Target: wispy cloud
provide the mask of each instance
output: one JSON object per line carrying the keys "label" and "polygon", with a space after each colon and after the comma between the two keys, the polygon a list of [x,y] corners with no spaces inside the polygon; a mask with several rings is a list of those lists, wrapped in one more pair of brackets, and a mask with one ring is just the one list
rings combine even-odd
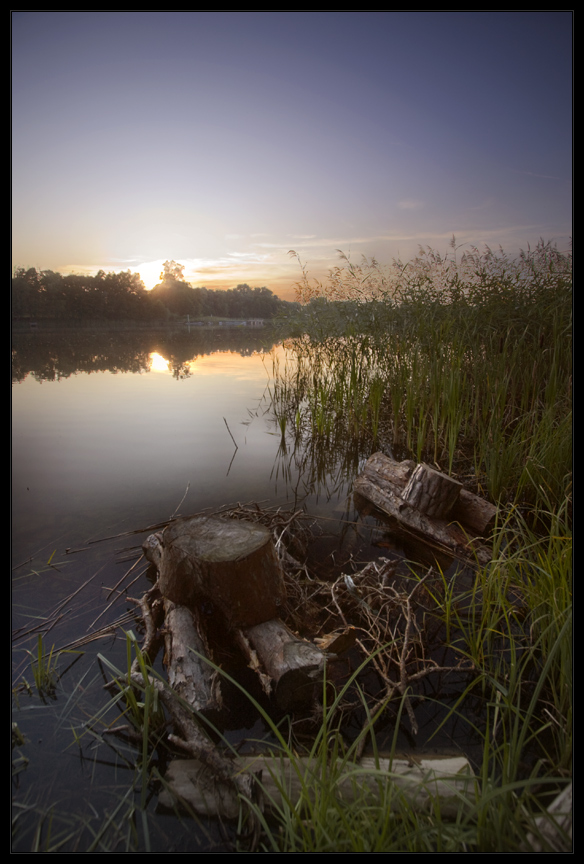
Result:
{"label": "wispy cloud", "polygon": [[537,178],[551,180],[561,181],[563,178],[553,175],[546,175],[528,171],[516,170],[515,174],[516,173],[527,176],[535,177]]}
{"label": "wispy cloud", "polygon": [[404,199],[398,202],[398,206],[400,209],[413,211],[421,209],[425,207],[425,203],[416,199]]}

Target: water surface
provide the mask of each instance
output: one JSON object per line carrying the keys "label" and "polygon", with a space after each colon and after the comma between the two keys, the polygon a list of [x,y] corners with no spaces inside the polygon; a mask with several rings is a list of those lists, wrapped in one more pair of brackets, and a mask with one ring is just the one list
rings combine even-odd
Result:
{"label": "water surface", "polygon": [[[24,807],[13,849],[30,849],[31,831],[47,811],[100,820],[113,808],[132,783],[134,755],[125,764],[116,745],[109,754],[86,734],[80,748],[74,740],[108,698],[95,659],[98,651],[123,670],[126,660],[124,639],[111,637],[88,645],[63,677],[54,698],[21,689],[24,678],[32,685],[29,653],[37,651],[37,628],[64,600],[68,601],[44,639],[45,650],[63,648],[84,634],[112,621],[132,605],[111,592],[137,555],[128,551],[129,563],[120,550],[140,543],[146,535],[87,545],[90,541],[158,523],[178,512],[185,514],[251,501],[291,509],[302,507],[336,525],[346,509],[347,488],[335,481],[333,494],[325,484],[303,483],[282,444],[280,433],[269,413],[268,385],[273,353],[282,350],[264,337],[241,334],[66,334],[32,333],[13,337],[14,370],[12,398],[12,571],[13,688],[17,688],[13,716],[27,742],[16,750],[20,770],[14,785],[15,808]],[[136,598],[151,585],[144,574],[128,591]]]}
{"label": "water surface", "polygon": [[[189,332],[185,329],[173,332],[80,332],[16,334],[13,341],[12,444],[12,538],[13,718],[26,740],[12,752],[17,774],[14,780],[13,809],[18,818],[13,850],[29,851],[38,826],[43,825],[43,842],[50,843],[49,824],[80,826],[86,819],[95,831],[120,806],[131,806],[136,778],[137,750],[106,734],[107,725],[124,721],[111,713],[96,720],[109,698],[104,688],[108,663],[122,672],[127,668],[126,643],[118,620],[141,639],[133,598],[139,598],[152,584],[145,566],[131,571],[147,533],[127,534],[182,515],[253,502],[264,508],[302,509],[319,526],[309,549],[312,572],[336,578],[378,556],[412,557],[377,519],[356,511],[350,489],[361,464],[372,454],[348,445],[310,447],[289,427],[284,438],[271,408],[272,364],[288,350],[259,333]],[[116,632],[84,645],[82,654],[60,655],[59,671],[63,673],[55,693],[37,694],[32,677],[31,657],[37,650],[37,632],[44,632],[44,651],[59,650],[117,621]],[[154,816],[155,794],[147,807],[152,826],[151,847],[161,851],[195,851],[202,835],[171,817]],[[224,733],[232,740],[266,735],[266,729],[245,700],[231,693]],[[427,708],[418,711],[421,744],[432,735],[447,708],[444,690],[437,699],[427,678]],[[453,744],[459,734],[455,720],[443,728],[441,746]],[[415,747],[417,743],[400,730],[400,746]],[[92,833],[87,830],[78,848],[88,849]],[[60,817],[51,824],[50,812]]]}

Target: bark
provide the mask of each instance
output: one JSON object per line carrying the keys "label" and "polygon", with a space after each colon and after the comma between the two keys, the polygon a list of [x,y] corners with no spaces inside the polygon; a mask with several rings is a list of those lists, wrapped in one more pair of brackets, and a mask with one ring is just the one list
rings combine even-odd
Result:
{"label": "bark", "polygon": [[165,606],[166,615],[165,660],[169,684],[177,694],[196,710],[216,719],[222,707],[222,702],[219,676],[206,660],[210,658],[210,652],[198,614],[183,606],[178,606],[167,600]]}
{"label": "bark", "polygon": [[462,484],[426,465],[421,462],[413,471],[404,490],[403,499],[412,507],[432,518],[447,518],[459,496]]}

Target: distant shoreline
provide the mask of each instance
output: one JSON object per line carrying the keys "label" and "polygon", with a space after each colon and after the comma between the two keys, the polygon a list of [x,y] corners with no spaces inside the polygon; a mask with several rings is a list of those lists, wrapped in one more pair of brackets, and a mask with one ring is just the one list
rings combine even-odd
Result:
{"label": "distant shoreline", "polygon": [[272,326],[273,319],[261,319],[262,323],[249,324],[250,321],[258,321],[258,319],[229,319],[225,318],[210,321],[156,320],[152,321],[128,320],[123,319],[117,320],[87,319],[72,320],[36,319],[11,319],[12,333],[26,333],[60,331],[91,330],[177,330],[215,330],[238,329],[243,331],[256,332],[268,329]]}

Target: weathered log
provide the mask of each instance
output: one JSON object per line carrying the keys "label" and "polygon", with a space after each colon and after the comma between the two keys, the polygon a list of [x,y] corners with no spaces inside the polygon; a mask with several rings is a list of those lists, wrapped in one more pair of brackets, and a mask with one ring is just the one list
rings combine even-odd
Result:
{"label": "weathered log", "polygon": [[184,606],[179,606],[167,600],[165,604],[165,662],[169,684],[176,693],[197,711],[209,717],[215,717],[222,709],[222,701],[219,676],[205,658],[210,659],[210,652],[200,620],[199,613]]}
{"label": "weathered log", "polygon": [[[449,515],[450,521],[457,521],[473,536],[488,537],[495,524],[497,509],[493,504],[462,488],[456,502]],[[363,474],[375,483],[379,480],[384,482],[384,488],[403,499],[405,489],[417,464],[411,460],[395,461],[379,451],[370,457],[363,470]]]}
{"label": "weathered log", "polygon": [[[393,783],[415,808],[428,810],[439,806],[442,816],[458,816],[465,800],[472,799],[476,782],[469,763],[464,757],[441,757],[429,755],[415,760],[404,759],[364,758],[358,764],[344,763],[336,785],[338,797],[350,804],[356,799],[362,801],[367,793],[371,802],[383,800],[385,784]],[[322,760],[299,757],[292,762],[287,756],[265,754],[238,757],[235,766],[237,773],[253,772],[262,791],[266,812],[284,805],[293,806],[313,783],[319,783],[322,769]],[[239,809],[235,790],[217,796],[207,768],[198,760],[174,760],[170,764],[165,779],[167,785],[160,795],[158,803],[161,809],[173,808],[177,801],[186,803],[201,815],[235,818]],[[327,767],[329,774],[337,770],[333,764]]]}
{"label": "weathered log", "polygon": [[424,463],[419,463],[411,474],[402,496],[405,501],[411,506],[430,517],[446,519],[458,499],[462,487],[461,483],[437,471]]}
{"label": "weathered log", "polygon": [[[354,483],[353,489],[399,523],[401,528],[441,551],[472,563],[486,564],[490,559],[490,552],[481,542],[486,533],[485,529],[495,522],[496,508],[486,502],[480,507],[478,497],[461,489],[457,502],[447,518],[433,518],[413,507],[403,497],[407,485],[414,471],[413,463],[398,463],[381,453],[376,453],[368,461]],[[471,500],[474,506],[469,508],[469,522],[466,518],[465,502]]]}
{"label": "weathered log", "polygon": [[535,818],[534,830],[528,834],[520,850],[526,852],[547,852],[566,853],[572,851],[572,825],[573,819],[572,780],[558,795],[543,814]]}
{"label": "weathered log", "polygon": [[484,499],[462,488],[458,499],[451,512],[449,517],[451,521],[456,521],[464,525],[469,532],[484,538],[489,538],[495,526],[497,514],[497,507]]}
{"label": "weathered log", "polygon": [[[160,699],[169,713],[180,735],[174,734],[169,735],[169,741],[189,754],[194,759],[185,761],[195,763],[205,780],[196,790],[199,812],[211,815],[223,814],[228,818],[234,818],[240,813],[242,801],[253,801],[255,781],[253,774],[239,772],[233,760],[220,752],[200,729],[192,712],[183,705],[175,692],[156,679],[151,679],[149,683],[156,688]],[[139,673],[132,673],[132,682],[139,687],[143,687],[147,684]],[[206,795],[207,787],[211,791]]]}
{"label": "weathered log", "polygon": [[284,711],[293,710],[311,702],[314,695],[315,685],[322,680],[325,656],[322,651],[313,644],[294,635],[280,619],[272,619],[240,633],[240,645],[246,650],[252,667],[259,661],[261,668],[270,682],[270,689],[274,694],[277,706]]}
{"label": "weathered log", "polygon": [[194,609],[201,598],[206,597],[222,610],[230,627],[250,627],[277,616],[285,598],[284,580],[279,560],[269,530],[260,524],[239,520],[199,516],[173,522],[160,533],[149,536],[143,545],[144,555],[158,567],[161,594],[177,604]]}

